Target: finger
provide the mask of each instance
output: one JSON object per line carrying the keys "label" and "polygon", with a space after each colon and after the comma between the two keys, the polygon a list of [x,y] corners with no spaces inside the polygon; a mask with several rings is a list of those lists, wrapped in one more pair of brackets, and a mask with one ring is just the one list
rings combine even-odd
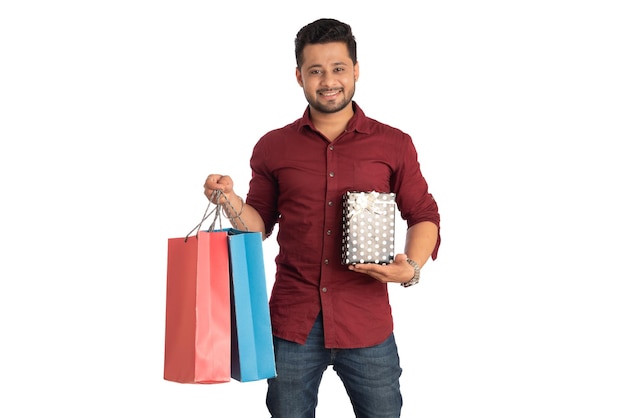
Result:
{"label": "finger", "polygon": [[218,174],[212,174],[207,177],[204,186],[204,193],[211,203],[217,204],[217,199],[218,201],[219,195],[215,192],[220,192],[223,190],[224,186],[218,184],[218,182],[222,176]]}
{"label": "finger", "polygon": [[212,174],[207,177],[207,178],[205,182],[205,188],[216,189],[220,189],[220,180],[225,176],[223,176],[219,174]]}
{"label": "finger", "polygon": [[216,180],[217,184],[226,186],[231,184],[232,182],[231,177],[227,175],[220,175],[218,179]]}
{"label": "finger", "polygon": [[394,258],[393,262],[397,262],[399,263],[406,262],[406,261],[408,257],[406,254],[402,253],[398,253]]}

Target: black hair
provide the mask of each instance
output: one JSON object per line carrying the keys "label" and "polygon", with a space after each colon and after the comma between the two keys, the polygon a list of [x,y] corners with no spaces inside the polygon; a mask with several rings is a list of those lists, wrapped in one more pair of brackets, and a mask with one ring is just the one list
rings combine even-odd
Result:
{"label": "black hair", "polygon": [[334,42],[342,42],[346,44],[351,59],[354,64],[357,63],[356,40],[349,25],[334,19],[323,18],[308,24],[300,29],[295,38],[295,52],[297,67],[300,68],[302,63],[302,53],[305,46],[309,44],[320,44]]}

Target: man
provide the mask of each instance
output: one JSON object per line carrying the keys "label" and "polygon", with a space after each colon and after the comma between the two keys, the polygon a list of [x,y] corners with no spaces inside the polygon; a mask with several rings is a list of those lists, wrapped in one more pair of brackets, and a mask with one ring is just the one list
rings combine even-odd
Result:
{"label": "man", "polygon": [[[401,374],[387,289],[387,283],[415,284],[419,278],[419,271],[430,257],[435,260],[439,243],[439,210],[421,173],[416,151],[410,137],[401,131],[368,118],[353,100],[359,69],[356,53],[356,42],[349,25],[333,19],[321,19],[304,26],[295,39],[296,77],[308,103],[303,117],[284,127],[268,132],[256,143],[250,160],[252,176],[246,201],[235,193],[232,180],[228,175],[210,174],[204,184],[206,196],[213,201],[219,195],[229,218],[234,228],[260,231],[265,238],[279,225],[277,238],[279,253],[276,259],[276,276],[270,299],[270,308],[275,349],[277,377],[268,380],[267,406],[273,418],[314,417],[322,374],[331,363],[344,384],[357,417],[399,417],[402,405],[399,380]],[[342,217],[342,195],[348,191],[375,191],[395,194],[399,211],[408,226],[404,253],[396,255],[392,263],[343,265],[341,261]]]}

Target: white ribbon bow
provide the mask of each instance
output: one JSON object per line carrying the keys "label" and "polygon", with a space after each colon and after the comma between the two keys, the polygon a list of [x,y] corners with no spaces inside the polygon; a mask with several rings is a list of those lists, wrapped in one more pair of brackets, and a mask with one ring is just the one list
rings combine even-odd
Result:
{"label": "white ribbon bow", "polygon": [[380,214],[381,212],[377,210],[375,204],[380,193],[373,191],[369,193],[359,193],[356,198],[352,206],[349,211],[347,216],[349,219],[360,214],[366,210],[375,213]]}

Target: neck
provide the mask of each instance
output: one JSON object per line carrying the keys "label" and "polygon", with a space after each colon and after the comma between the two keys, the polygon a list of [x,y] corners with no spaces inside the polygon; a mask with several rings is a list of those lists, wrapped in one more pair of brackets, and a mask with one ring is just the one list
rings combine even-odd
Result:
{"label": "neck", "polygon": [[320,112],[310,107],[310,117],[316,129],[326,136],[329,141],[332,141],[338,137],[346,128],[350,120],[355,114],[351,103],[340,111],[332,113],[326,113]]}

